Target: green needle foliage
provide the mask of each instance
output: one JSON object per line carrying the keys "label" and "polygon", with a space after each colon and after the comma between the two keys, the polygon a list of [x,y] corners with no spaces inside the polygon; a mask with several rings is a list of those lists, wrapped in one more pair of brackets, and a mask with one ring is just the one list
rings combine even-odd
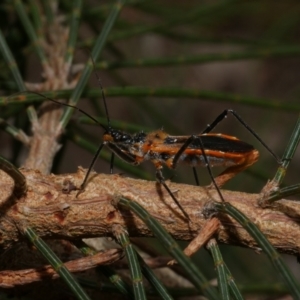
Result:
{"label": "green needle foliage", "polygon": [[231,216],[239,222],[249,233],[256,240],[259,245],[265,252],[273,264],[275,268],[279,271],[279,274],[281,274],[295,300],[300,297],[300,286],[296,279],[291,272],[287,267],[282,259],[278,253],[269,242],[265,236],[261,233],[257,226],[253,223],[244,215],[228,203],[223,204],[219,203],[214,203],[211,209],[215,209],[219,212],[225,212]]}
{"label": "green needle foliage", "polygon": [[129,264],[130,273],[133,287],[134,295],[135,299],[146,299],[146,295],[143,283],[142,273],[140,265],[138,261],[138,257],[136,252],[134,248],[129,239],[128,235],[124,229],[119,225],[115,225],[115,228],[113,229],[115,237],[120,244],[124,250],[127,259]]}
{"label": "green needle foliage", "polygon": [[38,237],[32,228],[28,227],[24,229],[24,234],[29,240],[40,252],[43,255],[69,287],[74,293],[78,299],[83,300],[88,300],[90,299],[85,292],[77,282],[75,278],[68,270],[63,264],[62,262],[42,239]]}

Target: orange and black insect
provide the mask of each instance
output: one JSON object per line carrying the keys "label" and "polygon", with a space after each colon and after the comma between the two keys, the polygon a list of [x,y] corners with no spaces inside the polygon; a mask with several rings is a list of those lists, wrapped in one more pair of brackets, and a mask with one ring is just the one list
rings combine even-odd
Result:
{"label": "orange and black insect", "polygon": [[[103,139],[91,163],[84,180],[77,195],[84,191],[90,173],[103,147],[107,146],[112,152],[111,165],[110,169],[112,174],[114,157],[115,154],[128,163],[137,165],[149,159],[154,165],[156,169],[156,178],[159,183],[163,185],[186,218],[189,219],[189,217],[183,208],[165,182],[162,170],[164,165],[171,169],[175,169],[178,163],[185,163],[193,167],[196,182],[199,186],[199,182],[195,167],[200,166],[207,167],[213,184],[222,200],[223,198],[219,188],[238,173],[244,170],[256,162],[259,156],[259,152],[251,145],[238,139],[235,137],[218,133],[209,133],[230,113],[265,147],[278,162],[281,161],[276,155],[263,141],[242,119],[236,112],[230,109],[224,111],[217,117],[213,123],[209,125],[199,135],[183,136],[172,136],[162,130],[159,130],[149,133],[140,132],[136,134],[130,134],[111,127],[106,101],[102,86],[100,84],[107,120],[107,126],[100,123],[94,118],[79,108],[47,98],[52,101],[78,110],[100,125],[104,130]],[[227,167],[221,174],[214,178],[210,168],[215,166],[220,166]]]}

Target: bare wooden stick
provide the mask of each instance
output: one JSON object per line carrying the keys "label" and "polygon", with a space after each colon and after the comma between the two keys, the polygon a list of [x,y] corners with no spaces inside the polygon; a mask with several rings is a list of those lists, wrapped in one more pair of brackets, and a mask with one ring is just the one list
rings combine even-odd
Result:
{"label": "bare wooden stick", "polygon": [[[27,179],[28,190],[26,195],[16,202],[9,201],[14,183],[4,172],[0,172],[0,201],[2,215],[0,221],[0,248],[6,248],[22,239],[16,225],[30,226],[42,237],[71,239],[101,236],[112,236],[111,231],[112,225],[119,224],[126,226],[130,236],[151,236],[152,232],[130,211],[117,209],[110,203],[115,195],[121,195],[139,203],[153,216],[158,219],[174,238],[182,240],[191,240],[197,235],[206,221],[202,214],[203,206],[209,201],[220,199],[215,191],[200,187],[181,184],[168,183],[171,190],[175,192],[177,197],[189,215],[192,222],[188,224],[170,197],[156,182],[132,179],[115,175],[94,174],[88,184],[85,191],[76,199],[76,190],[72,190],[74,186],[79,187],[85,174],[80,168],[76,174],[54,175],[42,175],[39,171],[27,170],[21,170]],[[264,233],[270,241],[279,251],[294,254],[298,254],[300,247],[300,203],[294,201],[282,200],[270,209],[261,209],[256,203],[259,194],[252,194],[222,190],[224,199],[246,214]],[[216,237],[217,241],[257,249],[257,245],[244,229],[231,218],[223,214],[220,218],[221,225]],[[66,190],[66,185],[72,188]]]}
{"label": "bare wooden stick", "polygon": [[[7,271],[0,271],[0,288],[11,288],[18,285],[23,285],[34,282],[44,280],[42,279],[49,278],[54,279],[59,277],[58,273],[49,265],[40,268],[21,270],[15,271],[11,270]],[[111,249],[104,252],[100,252],[92,256],[85,257],[71,261],[65,263],[65,267],[67,267],[69,271],[74,272],[81,272],[95,267],[101,265],[105,265],[110,264],[118,260],[122,257],[122,250],[118,249]]]}
{"label": "bare wooden stick", "polygon": [[[220,226],[220,222],[218,218],[214,217],[205,222],[202,227],[198,234],[188,245],[184,250],[184,253],[189,257],[196,253],[196,252],[210,240],[213,235],[215,235]],[[168,266],[175,264],[177,260],[172,260],[168,262]]]}

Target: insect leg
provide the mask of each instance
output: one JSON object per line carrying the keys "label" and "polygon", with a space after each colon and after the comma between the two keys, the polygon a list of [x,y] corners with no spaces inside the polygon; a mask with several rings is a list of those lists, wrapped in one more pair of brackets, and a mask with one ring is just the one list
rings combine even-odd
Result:
{"label": "insect leg", "polygon": [[[182,146],[176,154],[173,160],[173,162],[172,167],[175,169],[177,165],[179,158],[188,147],[191,143],[196,142],[198,143],[203,155],[206,167],[207,167],[209,174],[212,180],[212,183],[216,189],[218,193],[221,200],[225,201],[222,195],[218,185],[212,173],[210,165],[204,148],[203,143],[200,136],[192,135],[191,135]],[[197,185],[199,185],[198,177],[194,166],[193,169]]]}
{"label": "insect leg", "polygon": [[113,151],[111,155],[110,166],[110,174],[113,174],[113,170],[114,162],[115,155]]}
{"label": "insect leg", "polygon": [[247,130],[262,144],[275,159],[280,165],[282,162],[281,160],[269,147],[255,132],[234,110],[230,109],[226,109],[210,124],[208,124],[205,130],[203,130],[202,134],[208,133],[216,127],[223,119],[227,117],[228,113],[231,113]]}
{"label": "insect leg", "polygon": [[[180,157],[187,148],[194,140],[191,136],[182,146],[176,154],[173,160],[172,164],[172,168],[175,169],[177,165],[178,161]],[[200,186],[199,181],[196,169],[195,167],[191,167],[193,168],[193,172],[194,176],[197,186]]]}
{"label": "insect leg", "polygon": [[[111,165],[112,163],[113,165],[115,153],[116,154],[121,158],[128,163],[136,165],[136,161],[135,156],[124,152],[117,146],[113,144],[108,143],[109,147],[112,151],[112,154]],[[76,196],[77,197],[84,189],[90,173],[96,161],[97,160],[102,149],[105,144],[105,142],[102,142],[99,147],[96,153],[93,158],[92,162],[90,165],[88,170],[86,174],[83,182],[80,187],[80,189]],[[112,172],[112,164],[110,167],[111,169],[111,174]]]}
{"label": "insect leg", "polygon": [[194,176],[196,183],[197,186],[200,186],[197,172],[196,167],[192,167]]}
{"label": "insect leg", "polygon": [[215,184],[219,187],[220,187],[226,183],[226,182],[232,178],[238,173],[244,170],[253,164],[258,160],[259,154],[257,150],[254,150],[248,154],[245,158],[244,162],[242,164],[229,167],[216,177],[214,178],[215,182],[213,185],[215,185]]}
{"label": "insect leg", "polygon": [[105,143],[101,142],[100,146],[99,146],[97,151],[91,163],[87,172],[83,181],[77,194],[76,195],[76,199],[80,193],[84,191],[85,186],[91,171],[95,163],[98,158],[101,151],[104,145],[104,144]]}
{"label": "insect leg", "polygon": [[190,221],[190,218],[181,205],[177,199],[169,188],[165,182],[165,178],[164,178],[162,173],[161,170],[157,168],[156,171],[156,178],[159,183],[162,184],[169,194],[173,200],[177,205],[180,209],[186,218],[186,219]]}

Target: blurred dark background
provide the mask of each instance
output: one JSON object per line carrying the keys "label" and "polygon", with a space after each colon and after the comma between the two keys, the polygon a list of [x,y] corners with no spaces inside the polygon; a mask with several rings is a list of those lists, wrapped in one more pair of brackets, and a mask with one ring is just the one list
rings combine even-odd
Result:
{"label": "blurred dark background", "polygon": [[[150,88],[154,91],[159,88],[178,90],[177,96],[106,96],[110,119],[122,122],[120,129],[128,130],[128,124],[137,126],[136,131],[145,130],[146,132],[162,128],[172,135],[189,135],[199,133],[225,109],[234,109],[255,132],[281,157],[288,142],[299,114],[300,74],[300,45],[299,41],[300,5],[298,1],[129,1],[122,11],[99,61],[95,72],[99,74],[104,89],[133,86]],[[258,193],[267,181],[273,177],[279,165],[254,137],[230,115],[213,131],[235,136],[255,146],[260,152],[260,160],[248,170],[238,175],[224,187],[230,189]],[[0,26],[26,82],[41,82],[41,62],[34,52],[15,11],[13,2],[4,0],[0,6]],[[99,126],[82,124],[80,113],[76,113],[61,140],[64,146],[54,161],[53,173],[75,172],[78,166],[88,167],[94,155],[87,150],[88,146],[75,145],[68,137],[77,134],[88,139],[95,146],[100,144],[103,131]],[[85,64],[96,36],[100,32],[112,2],[84,1],[75,58],[76,63]],[[265,257],[248,250],[224,246],[224,257],[232,267],[234,275],[249,282],[273,281],[274,272]],[[6,158],[21,166],[27,150],[5,132],[0,132],[0,153]],[[1,108],[0,117],[30,133],[30,125],[25,112],[26,106],[19,106],[15,115],[9,114],[9,105]],[[117,157],[115,171],[130,175],[155,180],[154,166],[148,161],[139,166],[125,169],[120,168]],[[9,95],[18,91],[5,61],[0,56],[0,86],[2,95]],[[192,169],[180,165],[176,171],[165,170],[165,176],[173,181],[194,184]],[[97,117],[105,117],[101,96],[93,101],[82,99],[78,106]],[[298,150],[285,177],[284,185],[299,183],[298,170],[300,156]],[[57,15],[66,19],[70,10],[70,1],[58,1]],[[194,97],[186,95],[179,96],[181,88],[188,91],[209,91],[212,97]],[[100,160],[95,167],[96,172],[109,173],[109,162]],[[204,185],[211,182],[204,167],[199,172],[200,182]],[[100,89],[96,76],[92,73],[88,89]],[[299,273],[295,257],[288,257],[291,266]],[[206,260],[204,249],[198,257],[200,263]],[[141,61],[148,62],[152,66],[142,66]],[[206,272],[214,274],[211,265]],[[140,173],[134,173],[137,167]]]}

